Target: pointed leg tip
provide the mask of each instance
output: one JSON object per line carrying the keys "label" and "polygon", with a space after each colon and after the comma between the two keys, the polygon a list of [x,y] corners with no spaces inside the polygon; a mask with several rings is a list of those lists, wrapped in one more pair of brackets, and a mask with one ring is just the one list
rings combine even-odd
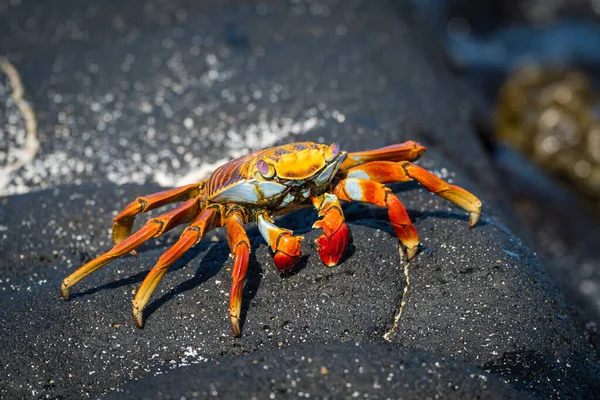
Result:
{"label": "pointed leg tip", "polygon": [[413,247],[409,248],[407,246],[406,250],[406,253],[407,261],[410,261],[416,254],[418,250],[418,244]]}
{"label": "pointed leg tip", "polygon": [[144,323],[142,314],[143,313],[134,311],[133,314],[134,319],[137,327],[141,329],[144,328]]}
{"label": "pointed leg tip", "polygon": [[241,331],[239,322],[239,318],[234,316],[231,316],[231,322],[233,335],[236,337],[240,337],[241,335]]}
{"label": "pointed leg tip", "polygon": [[134,302],[132,313],[133,317],[138,328],[142,329],[144,327],[143,314],[142,309],[141,309],[135,305],[135,303]]}
{"label": "pointed leg tip", "polygon": [[471,229],[476,225],[479,220],[481,213],[481,211],[476,211],[478,212],[471,212],[469,215],[469,228]]}
{"label": "pointed leg tip", "polygon": [[63,282],[63,283],[60,290],[61,296],[63,299],[68,300],[70,299],[71,288],[65,286],[67,285]]}

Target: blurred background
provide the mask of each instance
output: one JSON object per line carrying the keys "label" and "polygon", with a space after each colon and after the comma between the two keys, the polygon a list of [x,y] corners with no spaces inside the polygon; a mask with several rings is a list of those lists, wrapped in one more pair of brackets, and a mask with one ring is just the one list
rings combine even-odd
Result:
{"label": "blurred background", "polygon": [[600,0],[502,0],[485,2],[464,0],[415,0],[411,2],[419,19],[439,40],[454,71],[471,83],[473,103],[477,105],[473,123],[505,180],[506,189],[519,223],[551,275],[566,293],[569,301],[584,312],[583,327],[594,346],[598,348],[598,323],[600,319],[600,119]]}
{"label": "blurred background", "polygon": [[[359,90],[376,98],[379,89],[390,82],[368,82],[371,70],[352,70],[357,52],[339,50],[345,57],[319,52],[319,48],[305,47],[302,15],[330,17],[332,8],[345,7],[337,1],[242,2],[192,1],[56,1],[0,0],[0,196],[10,196],[62,185],[108,180],[117,184],[150,182],[168,187],[200,179],[222,163],[244,153],[302,136],[322,142],[321,130],[327,129],[330,137],[346,140],[375,131],[375,137],[388,129],[365,116],[352,117],[353,104],[343,102],[342,90]],[[565,293],[590,341],[597,348],[600,304],[600,0],[410,0],[381,2],[392,11],[410,16],[436,62],[448,66],[456,79],[463,81],[470,100],[469,121],[486,151],[503,180],[502,207],[514,214],[518,233],[538,253],[549,273]],[[297,23],[286,27],[287,37],[298,38],[293,46],[283,46],[274,61],[264,64],[265,50],[260,44],[264,37],[277,43],[284,38],[270,32],[279,23],[274,8],[298,16]],[[327,25],[329,37],[351,35],[345,22],[356,18],[355,1],[349,11]],[[350,88],[325,69],[320,76],[318,64],[334,63],[339,72],[351,77],[368,89]],[[244,22],[247,15],[260,15],[264,23],[251,25]],[[306,81],[316,82],[302,88],[303,102],[293,96]],[[315,66],[305,68],[306,57],[315,57]],[[213,9],[219,8],[220,18],[214,19]]]}

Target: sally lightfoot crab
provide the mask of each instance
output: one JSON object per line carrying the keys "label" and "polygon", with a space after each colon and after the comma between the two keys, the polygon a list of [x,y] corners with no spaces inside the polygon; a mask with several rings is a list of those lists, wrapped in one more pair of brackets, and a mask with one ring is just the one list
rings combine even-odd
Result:
{"label": "sally lightfoot crab", "polygon": [[[468,191],[450,184],[411,162],[419,158],[426,149],[413,141],[364,152],[348,153],[341,150],[338,144],[326,145],[308,142],[290,144],[258,151],[232,161],[216,169],[210,177],[204,181],[138,198],[127,206],[115,217],[112,236],[116,246],[89,262],[64,279],[61,289],[62,298],[69,299],[72,286],[114,259],[129,253],[149,239],[160,235],[180,224],[189,223],[175,244],[162,255],[141,284],[133,301],[133,315],[138,326],[143,327],[143,310],[167,269],[210,230],[225,225],[233,259],[230,313],[233,335],[240,336],[240,319],[243,285],[249,263],[250,243],[243,226],[249,222],[256,222],[261,234],[274,253],[274,264],[281,272],[290,272],[300,257],[302,236],[294,236],[292,231],[278,227],[271,218],[307,206],[314,206],[320,218],[312,227],[322,229],[323,233],[316,241],[320,258],[328,266],[335,266],[341,258],[348,243],[348,229],[345,223],[340,201],[358,201],[387,208],[390,221],[410,260],[415,254],[419,243],[418,235],[402,203],[384,184],[392,182],[405,182],[415,180],[428,190],[452,202],[469,212],[469,228],[478,222],[481,210],[481,201]],[[136,215],[174,202],[183,202],[173,209],[150,220],[137,231],[131,234]]]}

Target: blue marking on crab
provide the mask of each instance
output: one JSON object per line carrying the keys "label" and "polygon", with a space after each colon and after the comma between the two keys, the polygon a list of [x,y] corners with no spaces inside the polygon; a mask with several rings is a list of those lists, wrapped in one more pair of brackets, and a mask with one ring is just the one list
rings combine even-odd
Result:
{"label": "blue marking on crab", "polygon": [[319,186],[324,184],[330,181],[337,172],[343,162],[346,158],[347,154],[343,154],[343,155],[339,157],[337,162],[331,163],[324,168],[318,176],[314,180],[315,184],[319,185]]}
{"label": "blue marking on crab", "polygon": [[242,181],[218,194],[210,200],[217,202],[234,202],[256,204],[263,200],[271,200],[282,194],[288,188],[284,185],[270,181],[258,182],[260,181]]}

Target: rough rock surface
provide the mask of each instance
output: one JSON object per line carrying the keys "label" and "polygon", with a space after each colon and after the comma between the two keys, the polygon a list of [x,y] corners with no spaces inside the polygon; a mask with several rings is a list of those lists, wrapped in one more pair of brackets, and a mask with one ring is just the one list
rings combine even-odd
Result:
{"label": "rough rock surface", "polygon": [[[399,381],[382,384],[381,397],[396,397],[401,383],[418,397],[446,391],[459,381],[459,395],[508,397],[523,396],[591,398],[600,390],[598,362],[572,320],[564,300],[535,257],[501,221],[511,219],[499,211],[501,185],[468,125],[470,106],[461,89],[407,15],[398,14],[385,3],[245,3],[223,6],[194,2],[139,2],[138,9],[63,0],[64,15],[37,1],[30,10],[11,5],[1,18],[10,18],[19,40],[0,42],[32,91],[29,98],[41,121],[39,158],[15,176],[8,192],[45,188],[49,189],[0,198],[0,361],[0,397],[97,397],[123,387],[139,391],[132,380],[142,380],[146,396],[170,389],[176,380],[192,395],[199,378],[183,367],[207,368],[218,362],[256,374],[256,387],[244,386],[248,392],[265,393],[265,374],[250,365],[254,354],[267,364],[289,369],[286,373],[308,378],[315,370],[301,363],[301,356],[325,360],[331,355],[350,364],[355,343],[362,343],[357,353],[369,372],[384,367],[397,374],[396,363],[407,362]],[[147,271],[177,235],[177,230],[140,247],[139,258],[121,257],[76,286],[70,302],[61,301],[57,292],[63,277],[110,246],[109,231],[112,214],[137,196],[158,190],[156,183],[119,185],[126,182],[178,183],[194,169],[258,146],[301,140],[338,141],[348,150],[372,148],[410,139],[422,141],[431,147],[419,164],[483,197],[486,214],[474,230],[468,230],[465,213],[412,184],[394,186],[421,234],[422,250],[408,267],[399,255],[397,243],[383,210],[354,205],[345,209],[353,241],[340,266],[329,269],[320,263],[313,240],[320,234],[309,229],[315,216],[309,209],[284,217],[280,224],[306,235],[304,257],[292,276],[280,277],[273,267],[270,252],[254,227],[248,227],[253,249],[244,296],[243,337],[232,338],[227,315],[231,263],[221,230],[208,237],[169,271],[146,311],[146,328],[136,329],[130,316],[132,295]],[[326,366],[339,381],[368,385],[354,368],[343,379],[341,369]],[[215,384],[233,388],[239,377],[215,374]],[[37,35],[64,19],[62,35]],[[437,366],[442,370],[433,374],[414,365]],[[326,381],[319,379],[312,388],[329,391]],[[25,30],[29,16],[43,26]],[[103,32],[107,23],[115,29],[107,38]],[[487,376],[489,386],[470,374]],[[394,333],[394,320],[405,302]],[[168,372],[162,381],[152,376]],[[354,394],[344,387],[342,397]],[[422,386],[411,377],[421,376]],[[107,178],[114,183],[95,183]]]}
{"label": "rough rock surface", "polygon": [[171,399],[209,397],[231,398],[241,394],[248,398],[307,397],[328,398],[384,398],[392,394],[402,398],[471,398],[475,392],[478,399],[507,399],[528,398],[526,394],[520,393],[491,375],[462,363],[446,359],[435,354],[388,344],[337,343],[329,345],[312,345],[286,348],[278,352],[259,352],[249,355],[195,365],[188,368],[132,383],[116,393],[110,394],[107,398]]}

